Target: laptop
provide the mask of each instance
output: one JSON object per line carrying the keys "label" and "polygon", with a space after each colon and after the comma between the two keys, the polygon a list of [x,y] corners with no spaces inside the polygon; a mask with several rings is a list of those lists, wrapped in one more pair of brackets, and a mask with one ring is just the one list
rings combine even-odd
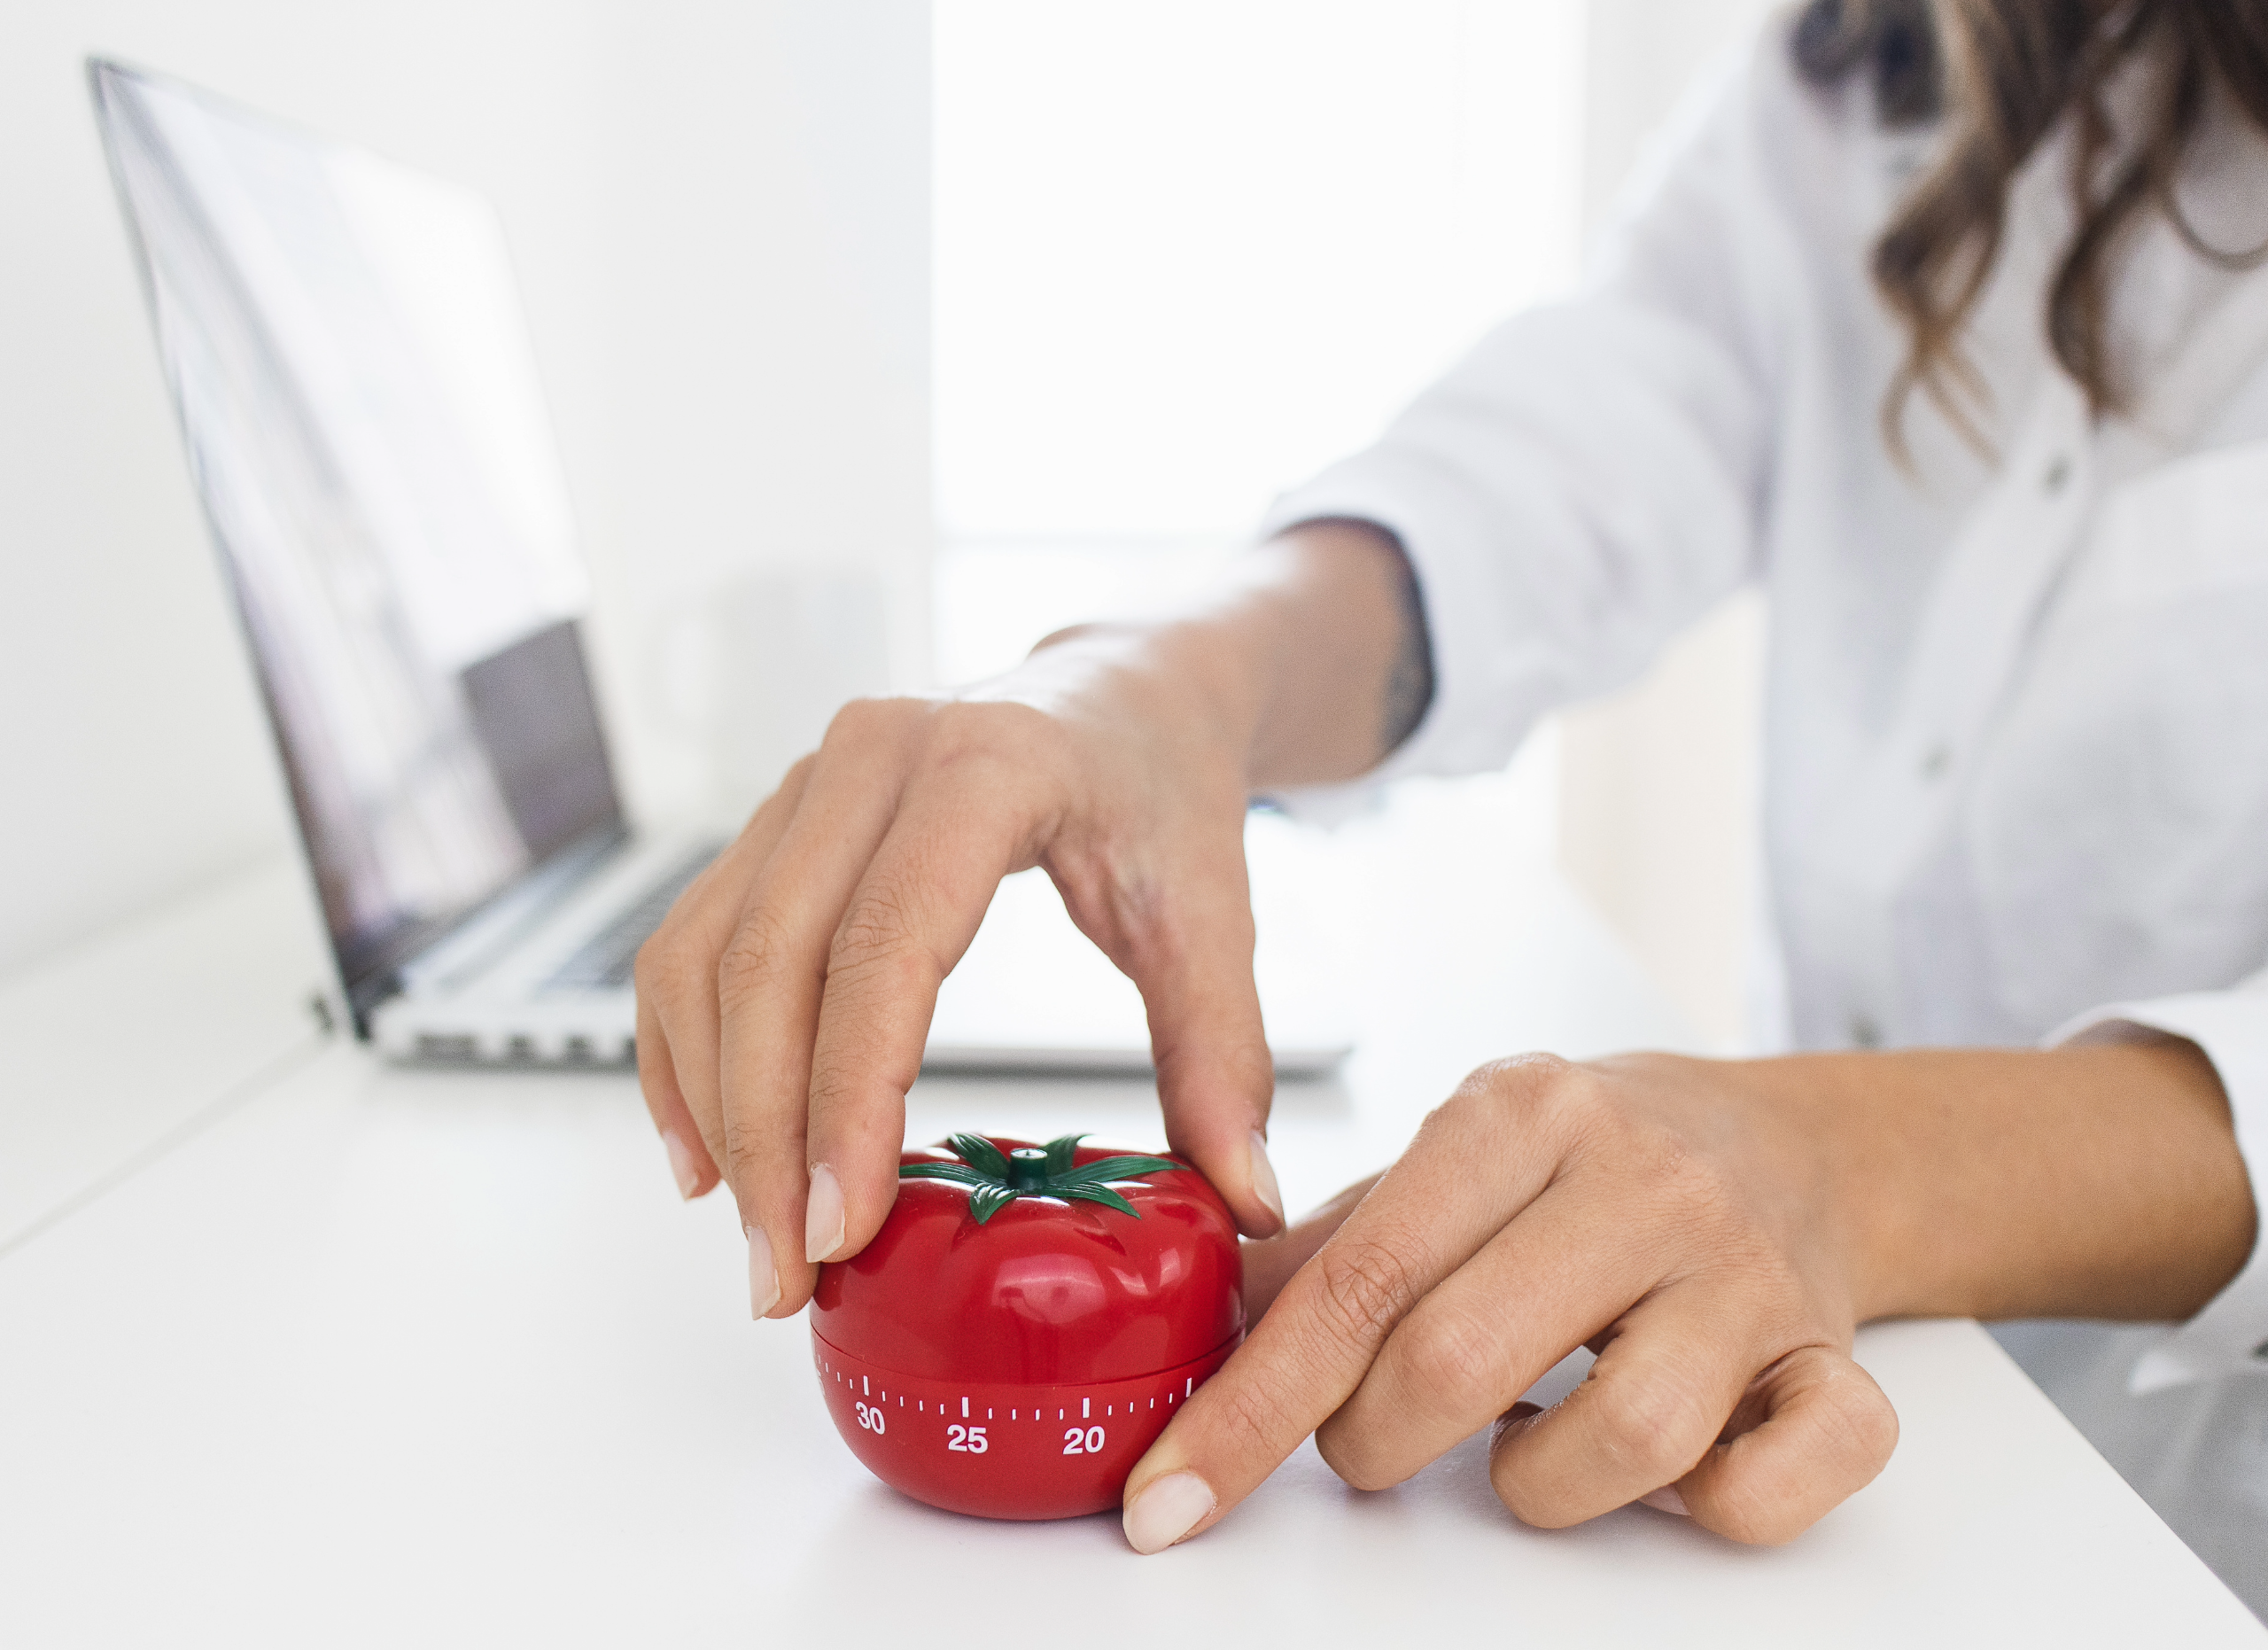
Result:
{"label": "laptop", "polygon": [[[113,61],[89,59],[90,88],[195,481],[258,680],[338,969],[341,1003],[356,1032],[401,1062],[610,1066],[634,1062],[633,965],[639,946],[722,844],[697,833],[633,830],[622,805],[583,642],[590,592],[499,217],[476,192]],[[1007,881],[976,943],[942,994],[924,1062],[932,1069],[1147,1071],[1150,1055],[1139,996],[1072,928],[1042,876]],[[1348,1051],[1344,1019],[1321,986],[1263,987],[1279,1071],[1325,1071]],[[1272,949],[1293,968],[1314,952],[1278,924]]]}

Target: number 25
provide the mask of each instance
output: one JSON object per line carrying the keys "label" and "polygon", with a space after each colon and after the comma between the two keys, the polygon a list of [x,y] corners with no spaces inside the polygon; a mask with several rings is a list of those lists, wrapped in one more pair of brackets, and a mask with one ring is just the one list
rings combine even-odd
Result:
{"label": "number 25", "polygon": [[986,1452],[990,1447],[983,1426],[965,1426],[956,1423],[948,1427],[949,1451],[978,1453]]}

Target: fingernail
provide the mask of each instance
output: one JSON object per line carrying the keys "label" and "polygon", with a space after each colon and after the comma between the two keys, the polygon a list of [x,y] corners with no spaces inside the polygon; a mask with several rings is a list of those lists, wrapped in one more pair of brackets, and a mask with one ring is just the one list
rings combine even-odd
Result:
{"label": "fingernail", "polygon": [[1660,1511],[1682,1517],[1690,1516],[1681,1492],[1674,1483],[1660,1487],[1639,1498],[1643,1504]]}
{"label": "fingernail", "polygon": [[842,1246],[844,1235],[844,1202],[838,1181],[827,1166],[823,1164],[812,1166],[807,1209],[807,1259],[814,1264],[826,1260]]}
{"label": "fingernail", "polygon": [[1214,1509],[1216,1497],[1202,1478],[1192,1472],[1179,1471],[1164,1475],[1146,1486],[1123,1514],[1123,1529],[1129,1544],[1139,1553],[1153,1554],[1177,1542]]}
{"label": "fingernail", "polygon": [[750,1296],[753,1318],[762,1320],[779,1302],[781,1292],[768,1238],[761,1227],[751,1225],[744,1228],[748,1242]]}
{"label": "fingernail", "polygon": [[1285,1226],[1285,1216],[1278,1182],[1267,1152],[1265,1139],[1261,1131],[1254,1130],[1250,1137],[1248,1171],[1254,1194],[1276,1218],[1279,1230]]}
{"label": "fingernail", "polygon": [[664,1131],[662,1136],[672,1173],[683,1198],[689,1201],[695,1196],[699,1182],[699,1171],[691,1149],[675,1131]]}
{"label": "fingernail", "polygon": [[1492,1452],[1511,1428],[1529,1418],[1542,1413],[1542,1406],[1526,1400],[1518,1402],[1494,1423],[1491,1429],[1490,1446]]}

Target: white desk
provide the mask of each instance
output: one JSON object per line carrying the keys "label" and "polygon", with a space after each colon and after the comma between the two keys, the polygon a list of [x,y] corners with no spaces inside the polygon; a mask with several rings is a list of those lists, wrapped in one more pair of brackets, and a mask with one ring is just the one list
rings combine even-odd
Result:
{"label": "white desk", "polygon": [[[1153,1560],[1129,1554],[1112,1515],[1045,1526],[985,1524],[920,1508],[868,1479],[830,1430],[797,1325],[748,1323],[742,1248],[728,1207],[680,1204],[628,1078],[391,1072],[335,1044],[185,1132],[141,1169],[0,1257],[0,1642],[9,1646],[961,1644],[1361,1643],[2261,1645],[2264,1634],[1972,1325],[1915,1323],[1867,1331],[1859,1351],[1900,1411],[1903,1441],[1885,1475],[1787,1550],[1744,1551],[1640,1507],[1557,1534],[1519,1528],[1488,1491],[1478,1440],[1392,1492],[1350,1492],[1306,1449],[1216,1533]],[[1483,1055],[1535,1045],[1581,1054],[1676,1035],[1601,930],[1563,890],[1467,859],[1487,820],[1416,807],[1286,870],[1359,888],[1341,932],[1371,1011],[1345,1080],[1284,1092],[1272,1130],[1288,1198],[1304,1205],[1386,1156],[1449,1080]],[[910,1101],[917,1137],[973,1125],[1041,1134],[1073,1125],[1155,1139],[1149,1094],[1137,1083],[924,1081]],[[1446,910],[1424,870],[1454,853],[1480,869]],[[82,1094],[126,1104],[97,1049]]]}

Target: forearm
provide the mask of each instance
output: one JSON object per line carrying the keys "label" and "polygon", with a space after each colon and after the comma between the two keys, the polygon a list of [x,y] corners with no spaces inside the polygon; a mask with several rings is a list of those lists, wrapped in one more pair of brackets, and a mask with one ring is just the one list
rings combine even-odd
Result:
{"label": "forearm", "polygon": [[1951,1050],[1789,1057],[1750,1063],[1745,1075],[1829,1146],[1826,1168],[1847,1252],[1856,1318],[1929,1315],[2180,1319],[2196,1311],[2236,1273],[2252,1249],[2256,1215],[2220,1082],[2194,1045],[2167,1039],[2037,1052]]}
{"label": "forearm", "polygon": [[1431,655],[1415,584],[1401,549],[1388,534],[1366,524],[1330,520],[1299,526],[1248,554],[1228,586],[1184,616],[1133,630],[1080,627],[1047,638],[1041,648],[1086,647],[1119,650],[1203,702],[1217,734],[1234,746],[1250,789],[1350,781],[1377,766],[1415,728],[1433,693]]}

